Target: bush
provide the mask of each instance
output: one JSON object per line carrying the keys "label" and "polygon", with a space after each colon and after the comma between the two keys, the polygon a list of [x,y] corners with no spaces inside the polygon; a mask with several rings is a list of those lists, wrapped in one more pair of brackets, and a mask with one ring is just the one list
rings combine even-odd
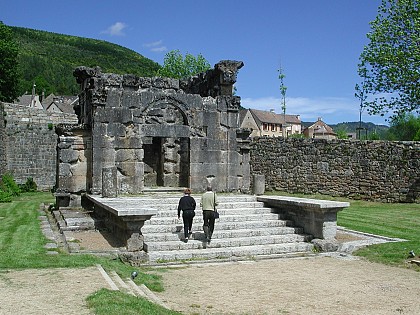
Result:
{"label": "bush", "polygon": [[8,173],[7,173],[2,176],[2,179],[0,183],[0,191],[7,193],[8,193],[12,196],[19,196],[20,194],[20,189],[18,185],[16,183],[12,175]]}
{"label": "bush", "polygon": [[12,200],[12,195],[10,193],[2,191],[0,187],[0,203],[11,202]]}
{"label": "bush", "polygon": [[21,193],[22,192],[33,192],[37,191],[37,185],[31,176],[29,179],[28,177],[25,183],[26,184],[19,185]]}

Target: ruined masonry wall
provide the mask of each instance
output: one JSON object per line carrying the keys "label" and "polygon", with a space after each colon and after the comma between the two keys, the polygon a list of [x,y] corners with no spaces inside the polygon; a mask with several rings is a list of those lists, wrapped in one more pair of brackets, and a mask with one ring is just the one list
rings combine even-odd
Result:
{"label": "ruined masonry wall", "polygon": [[4,104],[0,102],[0,175],[4,174],[6,170],[6,149],[5,145],[6,141],[5,134],[4,113]]}
{"label": "ruined masonry wall", "polygon": [[77,116],[70,114],[47,112],[43,110],[30,108],[14,104],[10,104],[4,103],[4,122],[0,126],[0,135],[2,142],[0,153],[0,161],[2,165],[2,171],[7,171],[12,173],[17,183],[22,183],[26,182],[27,178],[32,177],[40,190],[49,190],[55,185],[56,169],[56,156],[57,136],[54,130],[54,126],[60,123],[69,123],[73,124],[77,123]]}
{"label": "ruined masonry wall", "polygon": [[265,175],[266,189],[271,190],[285,191],[291,193],[316,193],[385,202],[420,202],[420,142],[357,141],[340,140],[305,139],[256,138],[251,145],[251,174],[258,174]]}

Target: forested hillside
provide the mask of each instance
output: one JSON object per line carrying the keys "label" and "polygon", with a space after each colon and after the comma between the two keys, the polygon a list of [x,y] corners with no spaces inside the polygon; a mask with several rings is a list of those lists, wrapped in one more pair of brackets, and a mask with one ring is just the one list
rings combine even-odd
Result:
{"label": "forested hillside", "polygon": [[31,93],[32,87],[35,81],[37,93],[44,91],[46,95],[52,93],[60,95],[77,95],[79,88],[73,76],[73,70],[79,66],[99,66],[103,72],[110,72],[120,74],[130,73],[140,76],[153,76],[161,66],[157,63],[127,48],[101,40],[97,40],[42,31],[18,27],[10,27],[14,35],[14,39],[19,45],[19,61],[22,78],[20,89],[21,93]]}

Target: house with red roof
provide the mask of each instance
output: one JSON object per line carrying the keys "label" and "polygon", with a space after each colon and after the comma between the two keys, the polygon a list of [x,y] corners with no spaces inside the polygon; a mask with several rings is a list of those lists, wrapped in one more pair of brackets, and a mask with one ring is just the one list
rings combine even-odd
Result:
{"label": "house with red roof", "polygon": [[263,136],[284,137],[288,137],[295,134],[301,134],[301,121],[299,115],[279,114],[275,113],[274,110],[269,111],[265,111],[253,109],[246,110],[242,110],[240,114],[241,123],[240,128],[248,128],[252,129],[251,137]]}
{"label": "house with red roof", "polygon": [[303,134],[304,134],[306,138],[310,138],[325,139],[329,140],[333,139],[337,139],[337,135],[330,126],[329,126],[324,122],[323,122],[321,117],[319,117],[317,121],[315,123],[308,127],[303,130]]}

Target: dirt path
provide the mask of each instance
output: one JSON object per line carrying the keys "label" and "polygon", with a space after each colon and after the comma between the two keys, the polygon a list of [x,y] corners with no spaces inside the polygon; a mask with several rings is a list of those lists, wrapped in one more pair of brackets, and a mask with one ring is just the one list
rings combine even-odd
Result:
{"label": "dirt path", "polygon": [[326,314],[420,314],[420,272],[381,265],[353,259],[325,257],[317,258],[268,260],[256,262],[193,266],[183,269],[174,269],[164,273],[165,292],[158,295],[169,306],[186,314]]}
{"label": "dirt path", "polygon": [[109,288],[105,280],[100,273],[97,267],[92,267],[81,269],[38,269],[34,270],[30,269],[21,271],[0,271],[0,315],[31,315],[35,314],[44,315],[78,315],[91,314],[86,305],[85,299],[89,295],[103,287]]}
{"label": "dirt path", "polygon": [[[353,259],[349,256],[338,258],[327,257],[267,260],[263,261],[200,265],[162,270],[163,280],[166,288],[165,292],[157,294],[167,305],[186,314],[358,314],[420,314],[420,273],[410,270],[386,266]],[[86,297],[100,288],[109,287],[96,267],[81,269],[55,269],[12,271],[0,271],[0,314],[37,314],[48,315],[89,314],[85,301]]]}

